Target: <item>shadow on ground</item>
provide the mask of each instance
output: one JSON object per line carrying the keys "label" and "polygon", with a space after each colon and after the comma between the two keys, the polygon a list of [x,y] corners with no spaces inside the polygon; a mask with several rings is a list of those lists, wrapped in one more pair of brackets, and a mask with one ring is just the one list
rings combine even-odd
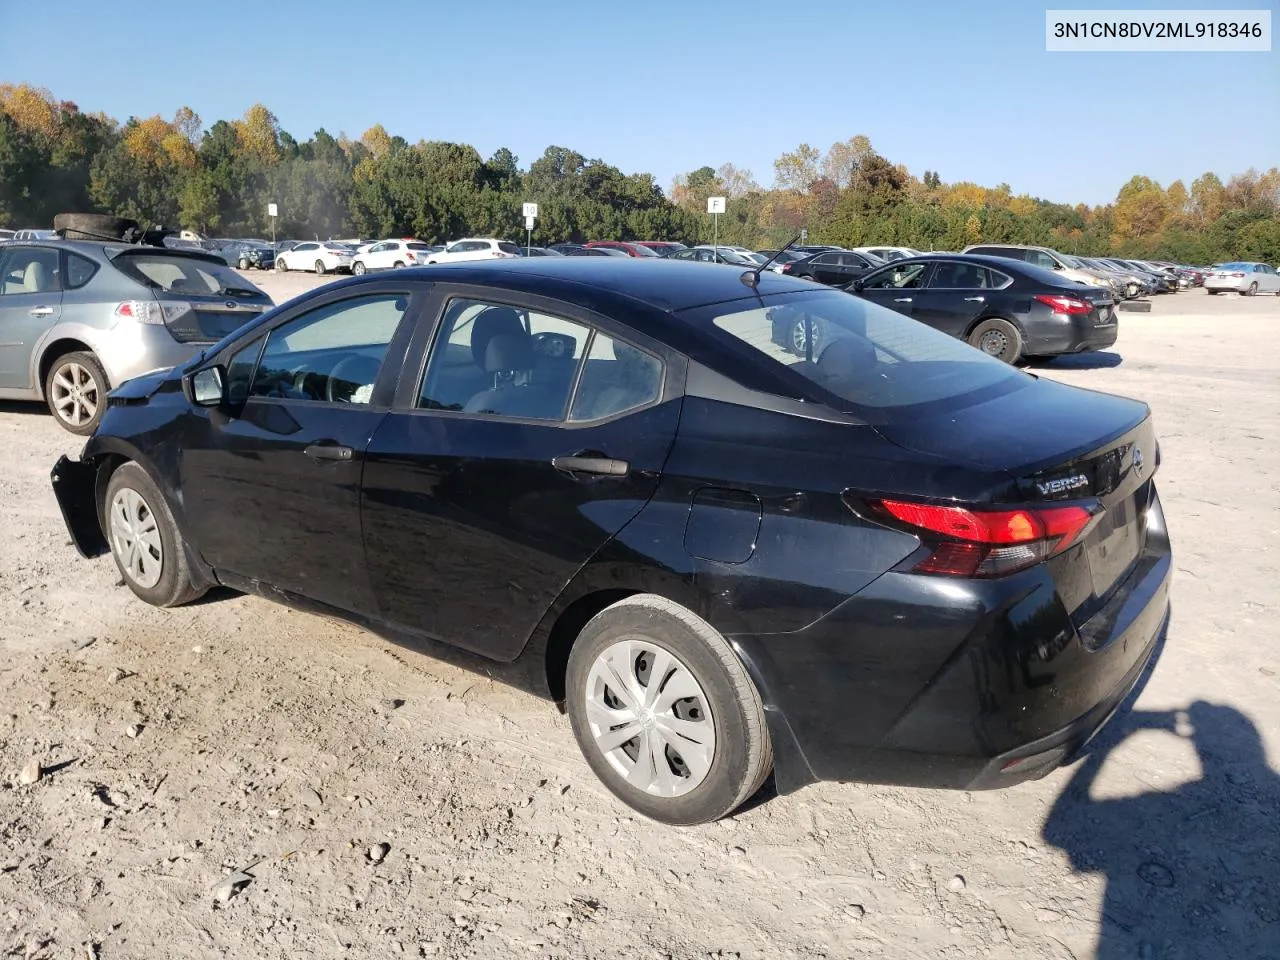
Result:
{"label": "shadow on ground", "polygon": [[1034,364],[1034,367],[1050,369],[1075,370],[1081,370],[1115,368],[1123,364],[1123,358],[1120,354],[1108,351],[1092,352],[1061,355],[1046,361]]}

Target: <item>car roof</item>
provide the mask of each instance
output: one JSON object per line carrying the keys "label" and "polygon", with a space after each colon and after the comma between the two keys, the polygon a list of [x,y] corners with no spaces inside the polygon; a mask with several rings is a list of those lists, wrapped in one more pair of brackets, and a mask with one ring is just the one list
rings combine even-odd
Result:
{"label": "car roof", "polygon": [[943,260],[972,263],[1006,271],[1012,266],[1029,266],[1024,261],[987,254],[952,253],[940,252],[930,252],[911,257],[895,260],[883,266],[897,268],[905,264]]}
{"label": "car roof", "polygon": [[[415,277],[440,283],[488,285],[511,291],[579,303],[607,314],[612,306],[624,310],[637,303],[664,312],[684,310],[699,306],[771,294],[813,293],[814,283],[764,270],[754,291],[740,279],[750,268],[663,259],[565,257],[561,258],[516,258],[494,262],[470,261],[411,268],[396,272],[397,280]],[[376,274],[339,281],[337,285],[353,285],[381,280]]]}
{"label": "car roof", "polygon": [[63,249],[89,256],[107,257],[109,253],[113,255],[126,252],[186,256],[222,263],[222,259],[212,252],[199,247],[180,247],[154,246],[146,244],[132,244],[121,241],[105,241],[52,239],[14,241],[7,245],[18,246],[35,246],[53,249]]}

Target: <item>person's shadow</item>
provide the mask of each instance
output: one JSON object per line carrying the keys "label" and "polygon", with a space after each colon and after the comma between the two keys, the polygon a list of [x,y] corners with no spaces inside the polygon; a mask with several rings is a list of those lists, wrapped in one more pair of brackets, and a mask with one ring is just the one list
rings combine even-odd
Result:
{"label": "person's shadow", "polygon": [[[1104,874],[1106,882],[1096,957],[1100,960],[1192,960],[1277,960],[1280,956],[1280,777],[1269,767],[1259,733],[1250,720],[1233,707],[1197,701],[1181,712],[1131,711],[1103,731],[1054,804],[1044,827],[1044,840],[1067,853],[1076,872]],[[1190,738],[1198,754],[1203,776],[1170,791],[1152,791],[1125,798],[1099,799],[1090,796],[1106,756],[1133,731],[1151,728]]]}

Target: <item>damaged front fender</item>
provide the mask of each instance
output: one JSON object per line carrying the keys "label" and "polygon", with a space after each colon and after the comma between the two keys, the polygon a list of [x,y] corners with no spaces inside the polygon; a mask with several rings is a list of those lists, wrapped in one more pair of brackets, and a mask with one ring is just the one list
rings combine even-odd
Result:
{"label": "damaged front fender", "polygon": [[109,552],[109,547],[101,525],[96,498],[97,465],[94,461],[72,460],[63,454],[52,469],[51,481],[66,527],[77,550],[84,558],[93,558]]}

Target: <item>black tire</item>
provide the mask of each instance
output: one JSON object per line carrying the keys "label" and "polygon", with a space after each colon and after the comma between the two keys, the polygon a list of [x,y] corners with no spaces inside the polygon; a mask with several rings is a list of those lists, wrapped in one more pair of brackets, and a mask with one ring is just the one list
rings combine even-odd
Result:
{"label": "black tire", "polygon": [[1256,296],[1258,289],[1258,283],[1255,281],[1250,284],[1245,293],[1245,296],[1251,297]]}
{"label": "black tire", "polygon": [[316,275],[323,275],[327,272],[325,264],[322,260],[317,260],[314,265],[313,270]]}
{"label": "black tire", "polygon": [[282,255],[276,258],[275,267],[276,272],[281,273],[287,273],[289,269]]}
{"label": "black tire", "polygon": [[[656,595],[640,594],[625,599],[603,610],[582,629],[570,654],[566,680],[567,709],[577,741],[588,764],[607,788],[631,808],[657,821],[674,825],[691,825],[711,822],[732,813],[761,787],[773,766],[773,754],[762,701],[747,672],[724,638],[712,627],[683,606]],[[657,796],[629,784],[596,743],[588,721],[588,686],[593,665],[602,652],[622,640],[638,640],[672,655],[700,686],[715,735],[714,751],[703,780],[687,792],[674,796]]]}
{"label": "black tire", "polygon": [[968,340],[969,344],[989,355],[1012,365],[1018,363],[1023,351],[1023,339],[1017,328],[1011,322],[998,318],[991,318],[978,323],[969,334]]}
{"label": "black tire", "polygon": [[81,436],[90,435],[96,430],[107,407],[107,395],[110,385],[102,366],[92,353],[76,351],[57,357],[49,367],[44,384],[44,395],[46,402],[59,425],[71,433]]}
{"label": "black tire", "polygon": [[[144,602],[158,607],[171,607],[190,602],[206,591],[193,585],[182,538],[165,499],[147,473],[136,462],[128,462],[117,468],[108,482],[101,507],[104,531],[114,560],[125,584]],[[160,540],[160,574],[156,583],[144,586],[136,579],[120,556],[122,539],[115,526],[112,512],[117,496],[127,489],[136,493],[154,524]]]}
{"label": "black tire", "polygon": [[241,259],[238,263],[238,269],[242,271],[247,271],[250,267],[249,261],[245,259]]}
{"label": "black tire", "polygon": [[355,261],[352,267],[352,272],[354,275],[361,276],[366,273],[366,267],[363,261]]}
{"label": "black tire", "polygon": [[405,264],[399,261],[393,262],[393,269],[397,269],[404,268]]}
{"label": "black tire", "polygon": [[138,221],[128,218],[106,215],[82,213],[57,214],[53,221],[53,229],[64,231],[63,236],[67,239],[106,240],[118,240],[123,238],[128,231],[139,229]]}
{"label": "black tire", "polygon": [[1207,294],[1211,296],[1216,295],[1220,292],[1216,290],[1206,290]]}

